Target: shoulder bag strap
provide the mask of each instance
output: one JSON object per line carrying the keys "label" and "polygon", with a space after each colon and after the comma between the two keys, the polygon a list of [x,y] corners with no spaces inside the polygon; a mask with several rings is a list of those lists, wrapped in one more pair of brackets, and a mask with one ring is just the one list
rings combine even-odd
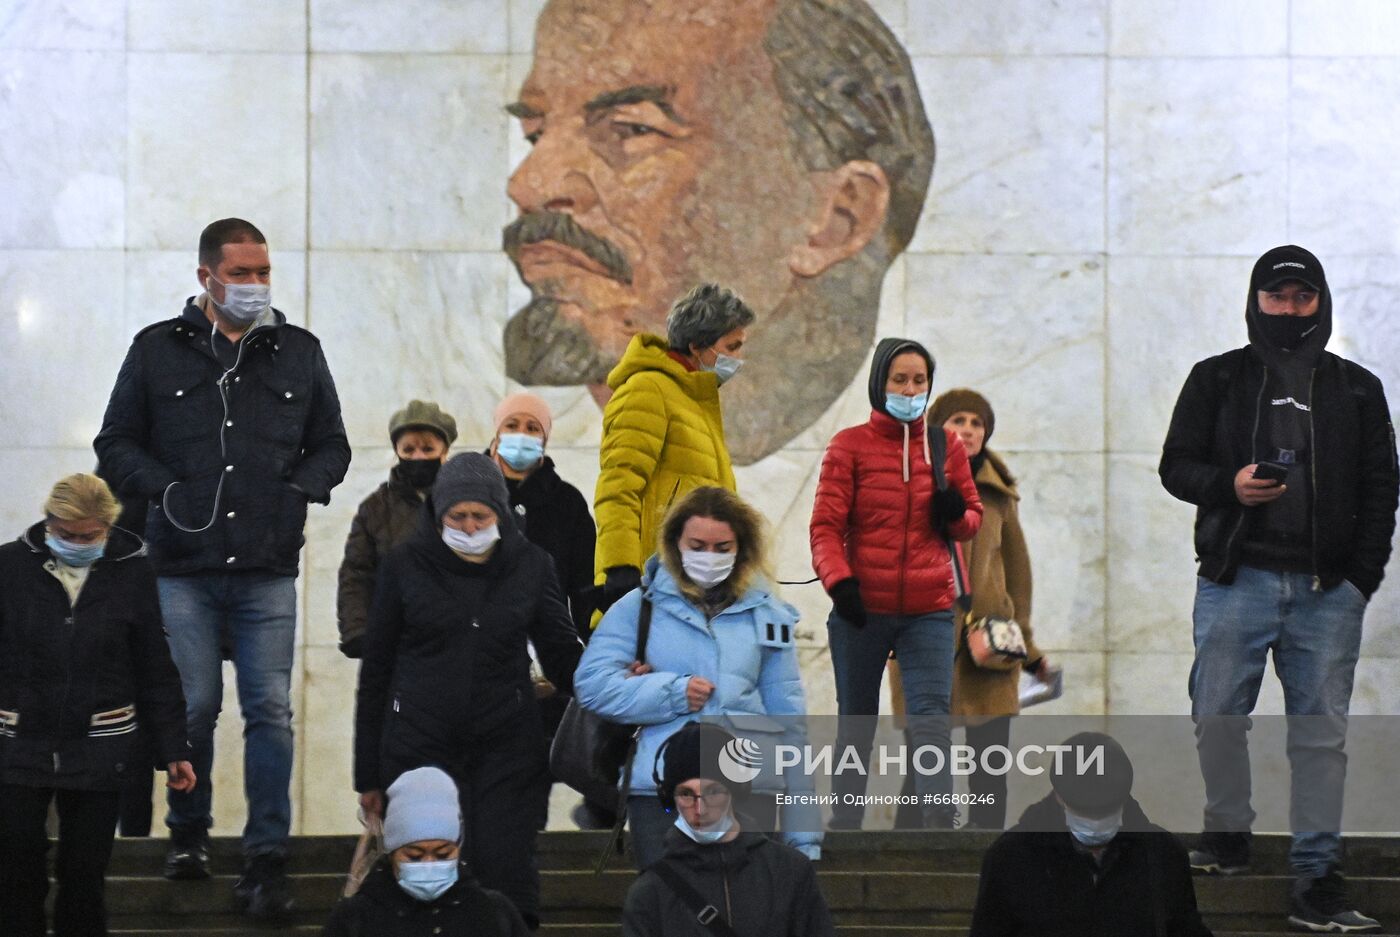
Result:
{"label": "shoulder bag strap", "polygon": [[644,661],[652,618],[653,606],[651,600],[643,593],[638,618],[637,645],[635,660]]}
{"label": "shoulder bag strap", "polygon": [[[595,866],[595,874],[601,874],[614,851],[621,852],[622,836],[627,817],[627,801],[629,796],[634,761],[642,728],[639,724],[633,727],[629,743],[622,764],[622,771],[615,812],[616,818],[610,837]],[[639,611],[636,653],[635,660],[644,661],[652,619],[653,605],[644,593]]]}
{"label": "shoulder bag strap", "polygon": [[729,923],[725,921],[716,907],[708,902],[674,866],[670,859],[661,859],[650,867],[695,915],[695,920],[711,933],[725,937],[738,937]]}
{"label": "shoulder bag strap", "polygon": [[[971,602],[970,591],[959,545],[950,537],[945,535],[944,539],[952,567],[955,598],[954,605],[965,613],[971,611]],[[946,473],[946,451],[947,439],[942,427],[926,427],[929,443],[930,457],[936,490],[940,491],[947,490],[948,484]]]}

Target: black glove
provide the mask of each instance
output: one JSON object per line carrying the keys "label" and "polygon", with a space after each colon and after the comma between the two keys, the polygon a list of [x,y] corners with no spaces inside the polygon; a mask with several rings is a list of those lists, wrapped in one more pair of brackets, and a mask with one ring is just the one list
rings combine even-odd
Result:
{"label": "black glove", "polygon": [[363,636],[355,636],[341,640],[339,647],[341,652],[349,659],[359,660],[362,656],[363,646]]}
{"label": "black glove", "polygon": [[836,613],[854,628],[863,629],[867,622],[866,611],[860,592],[858,580],[854,578],[847,578],[836,583],[829,591]]}
{"label": "black glove", "polygon": [[606,570],[606,576],[599,605],[599,611],[605,612],[618,600],[640,585],[641,581],[640,571],[634,567],[626,566],[616,566]]}
{"label": "black glove", "polygon": [[940,529],[944,528],[962,519],[968,505],[958,489],[950,487],[942,490],[935,490],[931,499],[931,519],[934,527]]}

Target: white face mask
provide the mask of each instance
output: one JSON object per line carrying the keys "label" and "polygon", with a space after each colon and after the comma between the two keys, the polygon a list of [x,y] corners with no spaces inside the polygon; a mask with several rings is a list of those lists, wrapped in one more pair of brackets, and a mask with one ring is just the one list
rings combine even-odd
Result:
{"label": "white face mask", "polygon": [[483,555],[491,549],[500,538],[498,525],[494,524],[480,529],[474,533],[468,533],[444,524],[442,532],[442,539],[447,546],[457,552],[475,556]]}
{"label": "white face mask", "polygon": [[732,814],[727,813],[712,825],[702,829],[695,829],[678,810],[675,825],[684,834],[698,844],[707,845],[718,843],[729,833],[735,823]]}
{"label": "white face mask", "polygon": [[236,323],[243,325],[251,324],[270,307],[270,285],[257,283],[223,283],[210,274],[208,279],[210,283],[216,283],[224,287],[225,299],[222,304],[214,300],[212,292],[208,285],[210,300],[222,315]]}
{"label": "white face mask", "polygon": [[1114,838],[1121,828],[1123,820],[1122,809],[1105,817],[1097,818],[1082,817],[1065,807],[1065,816],[1067,825],[1073,837],[1086,847],[1096,848],[1104,846]]}
{"label": "white face mask", "polygon": [[728,579],[732,572],[736,561],[736,553],[720,553],[705,551],[681,550],[682,569],[690,579],[697,584],[708,588],[719,584]]}

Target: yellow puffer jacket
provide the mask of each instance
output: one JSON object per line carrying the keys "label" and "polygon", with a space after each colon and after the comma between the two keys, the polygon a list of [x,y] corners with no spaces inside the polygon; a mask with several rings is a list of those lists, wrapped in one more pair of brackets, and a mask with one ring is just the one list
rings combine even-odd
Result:
{"label": "yellow puffer jacket", "polygon": [[598,532],[595,567],[599,584],[606,569],[622,565],[640,569],[646,559],[655,552],[659,529],[669,505],[695,488],[718,485],[734,492],[736,484],[725,442],[716,375],[706,371],[690,371],[669,355],[666,339],[641,333],[633,337],[619,365],[607,376],[614,393],[604,410],[599,474],[594,503]]}

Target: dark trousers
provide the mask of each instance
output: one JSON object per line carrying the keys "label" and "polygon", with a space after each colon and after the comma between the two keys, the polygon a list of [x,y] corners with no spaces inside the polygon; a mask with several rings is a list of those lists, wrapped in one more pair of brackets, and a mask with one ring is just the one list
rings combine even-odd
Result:
{"label": "dark trousers", "polygon": [[65,790],[0,784],[0,933],[7,937],[46,937],[45,901],[49,888],[46,857],[48,842],[46,826],[50,802],[56,798],[59,823],[59,840],[55,866],[57,885],[54,915],[54,937],[103,937],[107,934],[104,895],[105,872],[111,855],[119,809],[120,792]]}

